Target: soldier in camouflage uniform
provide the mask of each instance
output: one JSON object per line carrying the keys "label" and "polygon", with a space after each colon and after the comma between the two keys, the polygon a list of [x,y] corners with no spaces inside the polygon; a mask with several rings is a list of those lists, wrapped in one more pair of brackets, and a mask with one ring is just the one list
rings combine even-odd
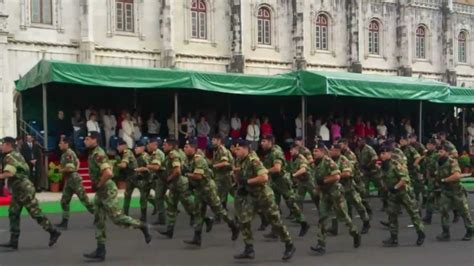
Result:
{"label": "soldier in camouflage uniform", "polygon": [[340,139],[338,142],[341,148],[341,154],[345,156],[352,164],[354,172],[353,173],[353,181],[355,182],[356,188],[362,198],[362,202],[369,216],[372,215],[372,210],[369,199],[369,194],[364,182],[362,178],[363,175],[359,167],[359,163],[356,154],[350,149],[349,145],[349,141],[346,139]]}
{"label": "soldier in camouflage uniform", "polygon": [[356,189],[356,185],[352,177],[354,172],[354,168],[352,163],[348,158],[341,154],[342,149],[340,144],[335,144],[331,147],[330,154],[331,158],[338,166],[341,173],[340,176],[341,177],[340,182],[342,184],[344,191],[344,195],[349,207],[349,206],[353,206],[357,211],[360,217],[363,222],[363,227],[360,234],[367,234],[369,230],[370,226],[370,219],[368,214],[362,202],[361,196]]}
{"label": "soldier in camouflage uniform", "polygon": [[234,181],[232,175],[232,167],[234,163],[233,157],[231,153],[224,145],[224,141],[221,135],[219,134],[212,138],[213,153],[212,164],[212,168],[215,176],[215,180],[217,187],[218,195],[222,202],[223,207],[226,209],[227,207],[227,199],[229,194],[235,196],[233,185]]}
{"label": "soldier in camouflage uniform", "polygon": [[148,225],[140,221],[123,214],[117,198],[118,190],[112,178],[113,176],[112,167],[105,152],[98,144],[101,137],[99,132],[92,131],[88,133],[84,141],[85,145],[89,150],[89,157],[88,159],[89,171],[93,187],[96,192],[94,200],[94,209],[97,246],[96,250],[90,253],[84,254],[85,258],[101,261],[105,260],[106,251],[105,247],[106,235],[106,217],[108,216],[114,224],[127,228],[140,229],[144,236],[147,244],[151,241],[151,237]]}
{"label": "soldier in camouflage uniform", "polygon": [[344,195],[343,187],[339,182],[341,174],[337,165],[332,159],[327,156],[327,149],[321,140],[315,147],[313,151],[314,163],[314,176],[317,188],[320,194],[319,215],[317,238],[317,245],[310,248],[322,256],[326,251],[326,223],[334,211],[338,219],[344,221],[349,230],[350,234],[353,238],[353,244],[354,248],[358,248],[361,243],[361,237],[348,214],[347,209],[347,204]]}
{"label": "soldier in camouflage uniform", "polygon": [[183,158],[178,149],[178,142],[174,139],[164,139],[163,147],[166,157],[164,162],[165,172],[165,180],[170,191],[169,202],[167,210],[167,229],[164,231],[160,231],[160,234],[167,236],[169,238],[173,237],[176,218],[178,210],[178,204],[180,201],[186,211],[191,217],[195,217],[196,211],[189,186],[188,178],[183,176],[183,172],[186,156]]}
{"label": "soldier in camouflage uniform", "polygon": [[76,154],[70,147],[70,140],[66,138],[62,138],[59,143],[59,147],[62,152],[60,160],[60,171],[63,175],[65,181],[62,194],[61,201],[61,205],[63,212],[63,217],[61,223],[56,226],[60,228],[67,229],[70,215],[69,211],[70,207],[69,205],[73,195],[76,194],[78,198],[83,204],[90,213],[94,213],[93,205],[86,193],[83,185],[82,184],[82,179],[77,172],[79,167],[79,161]]}
{"label": "soldier in camouflage uniform", "polygon": [[0,171],[0,180],[9,179],[9,186],[12,192],[12,197],[9,208],[10,235],[10,241],[4,244],[0,244],[0,247],[10,248],[17,251],[20,232],[20,218],[22,209],[25,208],[33,219],[46,231],[50,233],[49,246],[51,247],[56,243],[61,233],[55,229],[47,217],[43,214],[35,195],[35,188],[29,179],[30,170],[28,165],[20,153],[16,151],[16,142],[14,138],[6,137],[1,142],[1,151],[4,156],[2,162],[3,168],[1,173]]}
{"label": "soldier in camouflage uniform", "polygon": [[154,199],[156,208],[158,213],[158,217],[155,224],[162,225],[166,225],[166,215],[165,202],[166,192],[168,188],[166,180],[164,164],[165,159],[165,155],[158,147],[159,143],[158,139],[153,138],[149,140],[147,145],[147,149],[150,155],[150,162],[146,167],[151,171],[153,178],[153,188],[155,192],[155,197]]}
{"label": "soldier in camouflage uniform", "polygon": [[418,175],[420,167],[420,162],[422,158],[421,156],[413,146],[409,145],[409,139],[405,136],[401,136],[399,141],[401,149],[405,155],[407,159],[407,163],[406,164],[408,168],[409,175],[414,191],[415,196],[415,200],[419,203],[421,202],[421,198],[424,188],[424,183],[422,177]]}
{"label": "soldier in camouflage uniform", "polygon": [[418,169],[417,170],[417,180],[419,180],[417,185],[418,186],[415,190],[415,191],[421,189],[421,205],[422,207],[426,207],[427,192],[425,190],[425,186],[427,186],[427,181],[424,175],[425,175],[426,172],[424,160],[425,160],[425,156],[427,151],[425,145],[424,145],[417,140],[417,135],[413,133],[409,135],[409,145],[413,147],[420,154],[421,158]]}
{"label": "soldier in camouflage uniform", "polygon": [[285,250],[282,259],[285,261],[291,259],[296,249],[293,244],[292,240],[286,227],[283,225],[278,207],[275,202],[274,198],[274,194],[271,188],[267,185],[268,179],[268,172],[259,159],[255,152],[252,152],[248,142],[244,140],[239,140],[236,144],[237,146],[235,150],[237,158],[238,164],[240,168],[236,169],[238,180],[237,179],[238,187],[237,192],[241,207],[238,215],[240,223],[240,229],[245,245],[245,250],[240,254],[234,256],[235,259],[253,259],[255,255],[253,247],[253,239],[251,227],[251,223],[257,210],[261,210],[268,219],[274,230],[279,236],[281,241],[285,243]]}
{"label": "soldier in camouflage uniform", "polygon": [[[135,152],[137,163],[137,168],[134,169],[137,174],[137,178],[141,184],[140,185],[141,189],[140,190],[140,195],[141,221],[146,222],[147,220],[147,205],[149,197],[150,190],[151,190],[154,184],[152,178],[151,172],[147,167],[151,161],[151,157],[145,152],[145,148],[147,140],[142,140],[137,143],[135,147]],[[152,201],[150,202],[153,204],[156,202]]]}
{"label": "soldier in camouflage uniform", "polygon": [[295,140],[294,144],[299,148],[299,153],[303,155],[306,159],[310,165],[314,162],[313,156],[310,149],[309,149],[304,146],[303,138],[301,137],[296,137]]}
{"label": "soldier in camouflage uniform", "polygon": [[[290,175],[286,168],[286,161],[282,149],[278,145],[274,144],[275,138],[270,135],[268,136],[264,136],[261,141],[261,146],[265,153],[262,161],[265,168],[267,169],[270,180],[271,187],[275,194],[281,194],[297,223],[301,226],[299,234],[300,237],[304,236],[310,228],[302,212],[298,206],[296,200],[296,196],[293,189]],[[272,238],[276,239],[278,237],[275,231],[273,230],[268,234],[264,236],[267,238]]]}
{"label": "soldier in camouflage uniform", "polygon": [[393,147],[390,145],[383,145],[380,150],[380,157],[382,161],[381,169],[384,181],[388,191],[388,201],[387,212],[389,216],[389,229],[391,235],[389,239],[383,241],[383,244],[388,247],[393,247],[398,246],[398,214],[400,210],[400,206],[404,207],[411,218],[417,232],[418,236],[416,243],[420,247],[424,242],[425,236],[424,229],[415,200],[413,198],[413,194],[411,186],[411,181],[406,166],[392,157]]}
{"label": "soldier in camouflage uniform", "polygon": [[301,210],[303,209],[303,204],[306,194],[309,193],[310,197],[317,208],[319,208],[319,195],[317,195],[313,176],[309,161],[306,158],[301,152],[300,146],[293,144],[290,149],[290,153],[292,157],[290,168],[293,178],[297,184],[297,200]]}
{"label": "soldier in camouflage uniform", "polygon": [[449,220],[449,210],[457,210],[458,213],[463,220],[466,229],[466,233],[462,240],[467,241],[471,240],[474,228],[473,221],[471,217],[469,205],[468,204],[467,193],[461,184],[461,171],[457,160],[449,155],[453,152],[451,145],[446,144],[441,146],[438,152],[439,156],[436,171],[436,182],[440,185],[441,189],[440,208],[441,216],[442,234],[436,237],[440,241],[450,241]]}
{"label": "soldier in camouflage uniform", "polygon": [[427,189],[426,190],[427,195],[426,204],[426,212],[423,221],[426,224],[431,224],[432,220],[432,215],[435,210],[440,197],[440,189],[439,185],[436,181],[436,172],[438,161],[439,156],[437,150],[437,143],[435,139],[430,139],[426,145],[427,151],[423,162],[425,173]]}
{"label": "soldier in camouflage uniform", "polygon": [[197,142],[194,140],[190,140],[185,143],[184,150],[189,162],[189,170],[186,174],[193,186],[196,197],[195,202],[197,212],[194,237],[191,241],[183,241],[186,243],[192,245],[201,246],[202,228],[205,221],[206,206],[209,206],[216,216],[222,218],[228,225],[232,232],[232,237],[230,238],[234,241],[238,238],[239,230],[236,224],[229,216],[226,210],[223,208],[222,203],[217,193],[217,187],[213,177],[213,172],[209,167],[204,154],[197,150]]}
{"label": "soldier in camouflage uniform", "polygon": [[132,150],[128,149],[127,144],[123,139],[119,138],[117,141],[117,149],[119,156],[117,162],[117,166],[120,170],[120,174],[122,175],[125,180],[126,184],[124,195],[123,211],[125,215],[129,215],[130,204],[133,191],[136,187],[140,192],[140,206],[142,210],[146,209],[147,199],[143,190],[143,182],[138,177],[138,173],[134,170],[138,168],[138,164],[135,156]]}
{"label": "soldier in camouflage uniform", "polygon": [[379,195],[382,199],[383,207],[385,209],[387,202],[386,197],[387,197],[383,182],[381,176],[380,169],[378,169],[376,165],[378,158],[377,154],[371,146],[367,144],[368,139],[360,138],[358,141],[358,147],[355,152],[357,156],[359,162],[359,166],[365,179],[364,181],[367,191],[369,191],[369,182],[371,181],[374,183],[378,190]]}

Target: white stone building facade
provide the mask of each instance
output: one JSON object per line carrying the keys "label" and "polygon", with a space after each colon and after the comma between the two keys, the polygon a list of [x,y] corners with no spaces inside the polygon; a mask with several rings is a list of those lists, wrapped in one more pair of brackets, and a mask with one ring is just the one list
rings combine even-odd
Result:
{"label": "white stone building facade", "polygon": [[16,135],[16,95],[13,82],[23,75],[41,59],[53,59],[79,62],[148,67],[174,67],[207,71],[252,73],[257,74],[276,74],[297,69],[313,69],[333,71],[348,71],[389,75],[421,76],[454,84],[474,87],[474,0],[232,0],[0,0],[0,136]]}

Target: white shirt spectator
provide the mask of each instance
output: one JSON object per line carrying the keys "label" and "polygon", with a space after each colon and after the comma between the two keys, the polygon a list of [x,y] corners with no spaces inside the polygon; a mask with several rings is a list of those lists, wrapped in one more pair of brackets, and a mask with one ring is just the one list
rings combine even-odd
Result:
{"label": "white shirt spectator", "polygon": [[380,136],[386,137],[387,135],[387,127],[384,125],[378,125],[376,129],[377,129],[377,133],[379,137]]}
{"label": "white shirt spectator", "polygon": [[198,123],[197,128],[197,132],[199,137],[208,137],[210,132],[210,126],[208,122],[206,121],[202,121]]}
{"label": "white shirt spectator", "polygon": [[99,125],[97,121],[89,120],[88,120],[86,125],[87,127],[88,132],[95,131],[99,132],[100,133],[101,131]]}
{"label": "white shirt spectator", "polygon": [[233,130],[240,131],[241,129],[241,122],[240,118],[236,117],[233,117],[231,120],[231,127]]}
{"label": "white shirt spectator", "polygon": [[298,116],[295,120],[296,131],[295,134],[296,132],[296,137],[302,137],[302,128],[303,124],[302,120],[300,116]]}
{"label": "white shirt spectator", "polygon": [[174,138],[175,134],[175,127],[174,114],[171,118],[167,119],[167,123],[168,131],[169,136],[173,136]]}
{"label": "white shirt spectator", "polygon": [[404,127],[407,134],[408,135],[413,134],[414,132],[414,130],[410,124],[405,124],[405,125]]}
{"label": "white shirt spectator", "polygon": [[259,141],[260,133],[260,127],[256,123],[254,124],[249,124],[247,128],[247,133],[246,140],[256,142],[254,141]]}
{"label": "white shirt spectator", "polygon": [[195,136],[196,132],[196,122],[194,118],[190,117],[188,117],[187,120],[187,126],[188,132],[188,136],[191,137]]}
{"label": "white shirt spectator", "polygon": [[468,146],[474,146],[473,142],[474,140],[474,121],[473,124],[472,122],[468,128],[467,126],[468,140]]}
{"label": "white shirt spectator", "polygon": [[109,146],[109,142],[111,137],[116,135],[116,131],[117,123],[116,119],[114,115],[104,115],[103,117],[104,131],[105,135],[106,147],[108,150]]}
{"label": "white shirt spectator", "polygon": [[147,121],[148,133],[148,134],[157,135],[160,133],[160,129],[161,125],[156,119],[152,118],[151,118]]}
{"label": "white shirt spectator", "polygon": [[134,137],[133,139],[134,133],[134,126],[132,121],[126,119],[122,121],[122,125],[123,137],[122,135],[123,140],[127,143],[128,148],[133,148],[134,144]]}
{"label": "white shirt spectator", "polygon": [[219,130],[219,134],[223,137],[228,137],[230,132],[230,126],[229,121],[225,119],[221,119],[219,122],[218,126]]}
{"label": "white shirt spectator", "polygon": [[322,140],[325,141],[329,141],[330,139],[330,132],[326,124],[327,123],[325,123],[321,125],[319,135],[320,135]]}

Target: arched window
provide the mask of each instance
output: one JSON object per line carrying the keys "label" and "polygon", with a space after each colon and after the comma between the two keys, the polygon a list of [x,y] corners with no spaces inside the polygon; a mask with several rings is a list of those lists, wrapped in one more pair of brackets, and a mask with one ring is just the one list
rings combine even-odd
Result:
{"label": "arched window", "polygon": [[258,36],[257,41],[258,39],[258,44],[269,45],[271,45],[271,12],[269,8],[265,6],[258,8],[257,18],[258,23],[257,21]]}
{"label": "arched window", "polygon": [[369,54],[374,54],[378,55],[380,52],[379,46],[380,40],[380,25],[378,21],[374,20],[372,20],[369,25],[369,40],[368,45],[369,43]]}
{"label": "arched window", "polygon": [[116,30],[118,31],[129,32],[133,32],[135,31],[134,24],[134,0],[117,0],[115,1],[116,5]]}
{"label": "arched window", "polygon": [[316,39],[315,38],[316,49],[319,50],[328,50],[328,17],[322,14],[317,16],[315,23],[316,25],[315,29],[315,33]]}
{"label": "arched window", "polygon": [[467,38],[467,34],[465,31],[461,31],[458,36],[458,61],[461,62],[465,63],[467,62],[467,58],[466,53],[467,47],[466,42]]}
{"label": "arched window", "polygon": [[193,0],[191,6],[192,31],[192,38],[199,39],[207,39],[207,11],[206,4],[204,0]]}
{"label": "arched window", "polygon": [[416,58],[420,58],[422,59],[426,58],[426,31],[425,27],[421,26],[419,26],[416,30]]}

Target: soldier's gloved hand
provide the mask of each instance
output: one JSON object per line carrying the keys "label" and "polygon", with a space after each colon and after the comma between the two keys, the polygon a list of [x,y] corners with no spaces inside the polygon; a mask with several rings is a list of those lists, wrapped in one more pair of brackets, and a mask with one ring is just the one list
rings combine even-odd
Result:
{"label": "soldier's gloved hand", "polygon": [[325,179],[317,179],[316,182],[318,186],[324,186],[325,185],[324,180]]}
{"label": "soldier's gloved hand", "polygon": [[397,194],[399,190],[394,187],[392,187],[388,189],[390,193],[396,194],[396,192]]}

